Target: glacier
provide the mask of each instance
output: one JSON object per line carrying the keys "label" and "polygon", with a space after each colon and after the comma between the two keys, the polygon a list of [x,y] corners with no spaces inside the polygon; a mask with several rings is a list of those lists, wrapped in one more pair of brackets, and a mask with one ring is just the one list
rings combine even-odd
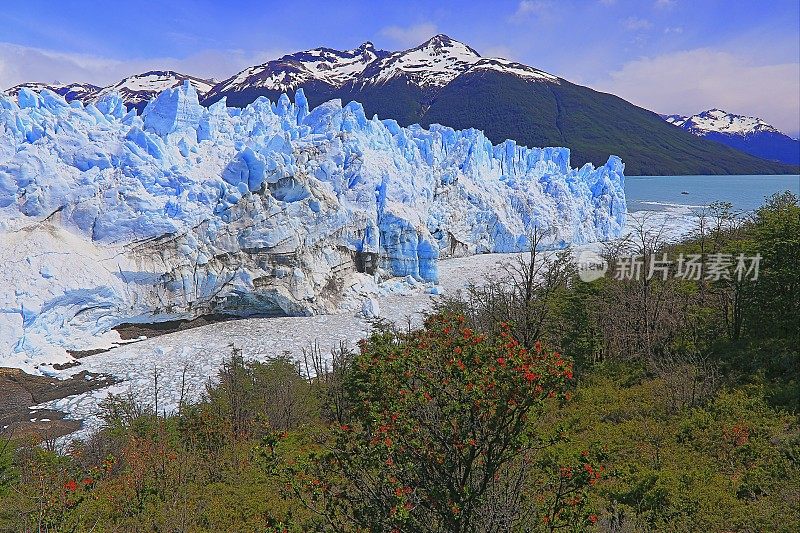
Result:
{"label": "glacier", "polygon": [[68,103],[54,92],[21,89],[15,98],[0,96],[0,253],[3,263],[0,291],[0,364],[44,373],[73,359],[66,351],[112,346],[120,340],[113,328],[119,324],[194,318],[206,314],[305,316],[336,311],[347,288],[367,277],[379,282],[395,276],[432,286],[438,282],[438,260],[442,257],[527,250],[533,227],[548,232],[546,246],[555,248],[617,238],[625,225],[624,164],[613,155],[604,166],[570,169],[568,148],[526,148],[510,140],[495,146],[477,129],[458,131],[440,125],[401,127],[392,119],[366,118],[362,105],[332,100],[310,110],[301,88],[292,101],[285,93],[274,103],[262,97],[243,109],[228,108],[223,99],[207,108],[200,105],[195,89],[188,83],[162,92],[140,114],[127,110],[118,94],[106,94],[96,104]]}

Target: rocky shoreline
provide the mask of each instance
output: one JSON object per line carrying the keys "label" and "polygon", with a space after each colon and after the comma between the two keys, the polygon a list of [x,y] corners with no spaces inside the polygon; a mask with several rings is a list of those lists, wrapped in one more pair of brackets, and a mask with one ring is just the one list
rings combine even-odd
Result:
{"label": "rocky shoreline", "polygon": [[65,379],[43,376],[31,375],[19,369],[0,367],[0,437],[29,438],[39,442],[53,441],[57,438],[74,432],[82,427],[82,420],[65,418],[67,413],[51,409],[37,409],[33,407],[42,403],[81,394],[108,386],[116,382],[113,377],[105,375],[84,371]]}

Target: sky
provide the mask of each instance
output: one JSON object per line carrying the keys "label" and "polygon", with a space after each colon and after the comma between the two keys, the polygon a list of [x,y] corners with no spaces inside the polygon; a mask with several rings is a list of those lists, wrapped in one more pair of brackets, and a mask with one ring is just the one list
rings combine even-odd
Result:
{"label": "sky", "polygon": [[348,2],[230,0],[226,1],[194,0],[104,2],[85,0],[5,0],[0,11],[0,89],[26,81],[88,82],[107,86],[126,76],[148,70],[171,69],[198,76],[225,79],[248,66],[264,62],[287,53],[322,46],[349,50],[368,40],[380,48],[394,51],[412,47],[441,32],[476,49],[481,55],[505,57],[539,68],[574,82],[617,95],[659,113],[691,114],[714,107],[738,114],[759,116],[796,138],[800,133],[800,0],[596,0],[420,1],[386,2],[359,0]]}

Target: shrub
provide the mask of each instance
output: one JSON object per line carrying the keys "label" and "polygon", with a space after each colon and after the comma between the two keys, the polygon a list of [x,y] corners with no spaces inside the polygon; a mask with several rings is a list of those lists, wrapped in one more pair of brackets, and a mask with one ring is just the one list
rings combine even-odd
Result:
{"label": "shrub", "polygon": [[548,399],[567,399],[573,364],[559,354],[545,352],[539,344],[529,351],[512,337],[509,324],[502,324],[498,336],[488,336],[468,328],[462,315],[439,314],[429,318],[423,329],[404,334],[382,331],[363,341],[344,382],[350,410],[347,420],[335,430],[329,451],[309,457],[306,463],[294,469],[294,489],[334,530],[367,529],[375,531],[441,531],[456,532],[506,530],[522,517],[521,486],[537,451],[551,443],[536,425],[536,416]]}

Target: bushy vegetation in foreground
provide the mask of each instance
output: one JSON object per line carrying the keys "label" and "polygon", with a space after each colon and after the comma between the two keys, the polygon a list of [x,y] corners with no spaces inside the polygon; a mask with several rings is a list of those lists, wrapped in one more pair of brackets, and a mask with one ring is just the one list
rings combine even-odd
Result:
{"label": "bushy vegetation in foreground", "polygon": [[[635,253],[761,253],[758,280],[603,279],[581,284],[566,256],[542,261],[536,253],[514,265],[506,279],[470,289],[462,297],[444,303],[419,330],[399,331],[380,325],[353,350],[341,345],[328,358],[311,349],[302,368],[285,356],[247,363],[234,351],[202,400],[165,417],[129,398],[111,398],[105,405],[107,428],[60,454],[30,443],[12,440],[0,442],[0,528],[12,531],[646,531],[797,531],[800,527],[800,438],[798,419],[798,318],[800,314],[800,208],[795,197],[775,197],[751,219],[739,223],[724,204],[710,210],[698,235],[679,245],[666,245],[643,230],[629,244]],[[608,250],[612,266],[629,250]]]}

